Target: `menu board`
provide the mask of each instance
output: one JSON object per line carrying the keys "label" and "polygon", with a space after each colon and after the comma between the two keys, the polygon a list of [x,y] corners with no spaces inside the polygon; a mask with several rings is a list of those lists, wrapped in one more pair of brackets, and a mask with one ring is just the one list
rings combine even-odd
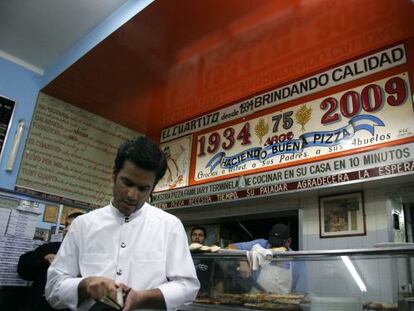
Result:
{"label": "menu board", "polygon": [[0,96],[0,159],[2,153],[3,147],[6,137],[11,121],[15,105],[15,102]]}
{"label": "menu board", "polygon": [[38,99],[35,113],[33,118],[20,169],[16,184],[16,191],[40,196],[49,199],[59,200],[66,203],[85,205],[92,207],[107,205],[112,195],[112,172],[114,160],[119,145],[125,140],[142,135],[134,131],[45,94],[40,93]]}

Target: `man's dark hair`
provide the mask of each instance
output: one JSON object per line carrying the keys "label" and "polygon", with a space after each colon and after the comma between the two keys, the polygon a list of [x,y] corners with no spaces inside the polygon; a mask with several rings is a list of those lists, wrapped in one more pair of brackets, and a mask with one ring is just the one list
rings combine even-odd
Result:
{"label": "man's dark hair", "polygon": [[75,212],[70,214],[69,214],[66,219],[74,219],[78,217],[79,216],[83,215],[85,213],[81,212]]}
{"label": "man's dark hair", "polygon": [[205,239],[207,236],[207,232],[205,228],[200,226],[197,226],[193,227],[191,231],[191,236],[195,230],[202,230],[204,234]]}
{"label": "man's dark hair", "polygon": [[139,137],[126,141],[119,147],[114,164],[114,172],[116,173],[120,171],[127,160],[132,162],[141,168],[155,173],[156,177],[154,187],[164,175],[167,168],[167,162],[164,153],[160,150],[159,146],[146,137],[141,136]]}

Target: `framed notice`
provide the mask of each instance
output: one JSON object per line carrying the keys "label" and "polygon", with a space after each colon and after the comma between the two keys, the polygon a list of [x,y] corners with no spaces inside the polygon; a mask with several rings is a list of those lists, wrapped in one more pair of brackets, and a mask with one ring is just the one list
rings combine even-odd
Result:
{"label": "framed notice", "polygon": [[331,196],[321,197],[319,200],[319,213],[320,237],[325,238],[360,235],[366,235],[365,216],[362,191],[353,193]]}
{"label": "framed notice", "polygon": [[9,99],[0,96],[0,157],[1,159],[3,149],[8,131],[9,130],[15,105],[15,102]]}
{"label": "framed notice", "polygon": [[[52,205],[46,205],[45,208],[43,216],[43,222],[50,223],[56,223],[56,220],[58,216],[59,208],[58,206]],[[61,216],[60,223],[62,225],[64,225],[66,221],[68,215],[69,215],[76,212],[86,213],[85,209],[73,207],[70,207],[64,206],[63,209]]]}

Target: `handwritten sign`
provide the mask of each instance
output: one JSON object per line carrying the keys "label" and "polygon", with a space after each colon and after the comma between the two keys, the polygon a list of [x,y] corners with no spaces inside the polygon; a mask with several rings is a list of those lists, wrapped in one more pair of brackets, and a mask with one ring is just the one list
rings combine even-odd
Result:
{"label": "handwritten sign", "polygon": [[401,144],[414,140],[414,129],[413,125],[414,115],[410,94],[408,73],[402,73],[397,75],[305,103],[299,103],[283,109],[276,108],[268,114],[195,136],[198,148],[193,155],[195,162],[194,182],[212,181],[230,177],[243,173],[282,168],[329,158],[339,157],[369,149]]}
{"label": "handwritten sign", "polygon": [[16,185],[16,190],[25,193],[49,195],[53,199],[65,198],[78,202],[88,203],[94,206],[100,206],[108,204],[112,194],[112,176],[113,162],[119,145],[127,139],[142,135],[115,123],[47,95],[40,93],[35,113],[33,118]]}
{"label": "handwritten sign", "polygon": [[0,158],[2,153],[2,152],[7,133],[10,126],[11,121],[13,112],[14,110],[15,104],[14,102],[10,100],[0,96]]}

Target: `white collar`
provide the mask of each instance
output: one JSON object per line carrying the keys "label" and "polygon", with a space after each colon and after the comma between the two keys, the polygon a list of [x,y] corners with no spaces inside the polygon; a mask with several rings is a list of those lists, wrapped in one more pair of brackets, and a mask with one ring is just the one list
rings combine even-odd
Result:
{"label": "white collar", "polygon": [[148,206],[148,203],[145,202],[140,209],[139,209],[133,213],[128,216],[126,216],[123,214],[113,205],[112,200],[114,199],[111,199],[109,206],[111,214],[118,218],[120,218],[124,221],[127,217],[130,221],[140,216],[144,216]]}

